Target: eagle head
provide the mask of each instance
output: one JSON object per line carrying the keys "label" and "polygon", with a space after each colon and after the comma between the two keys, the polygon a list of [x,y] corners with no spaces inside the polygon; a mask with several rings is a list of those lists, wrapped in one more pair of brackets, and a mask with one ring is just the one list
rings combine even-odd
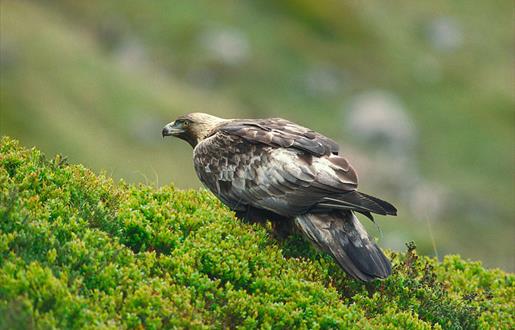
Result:
{"label": "eagle head", "polygon": [[226,120],[218,117],[203,113],[191,113],[186,115],[181,116],[174,121],[166,125],[162,130],[162,136],[172,136],[177,137],[186,141],[193,147],[194,147],[200,142],[211,134],[213,129]]}

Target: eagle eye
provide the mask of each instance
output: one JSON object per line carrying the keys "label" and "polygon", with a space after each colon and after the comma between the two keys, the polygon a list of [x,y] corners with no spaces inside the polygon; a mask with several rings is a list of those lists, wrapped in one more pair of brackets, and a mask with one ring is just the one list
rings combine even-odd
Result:
{"label": "eagle eye", "polygon": [[191,123],[191,121],[186,119],[179,119],[175,121],[175,125],[178,127],[184,128],[188,127]]}

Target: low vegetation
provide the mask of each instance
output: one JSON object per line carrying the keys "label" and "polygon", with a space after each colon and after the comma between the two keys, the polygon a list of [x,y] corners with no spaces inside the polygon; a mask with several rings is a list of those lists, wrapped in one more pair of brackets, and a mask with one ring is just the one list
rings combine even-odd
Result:
{"label": "low vegetation", "polygon": [[487,270],[480,263],[465,261],[457,256],[447,256],[441,261],[416,255],[414,244],[408,244],[406,253],[388,252],[394,266],[393,275],[386,280],[365,284],[348,279],[327,256],[312,249],[298,235],[281,242],[273,238],[268,228],[242,223],[207,191],[179,191],[170,186],[157,189],[146,185],[129,185],[92,172],[80,165],[68,165],[62,156],[47,159],[38,149],[25,150],[14,140],[3,137],[0,146],[0,328],[197,328],[345,328],[462,329],[514,327],[515,276],[500,270]]}
{"label": "low vegetation", "polygon": [[[0,0],[0,132],[51,154],[61,153],[93,170],[105,169],[115,180],[123,178],[128,182],[154,181],[158,172],[160,183],[172,182],[178,187],[197,187],[189,146],[160,139],[162,125],[188,112],[201,111],[227,118],[254,118],[283,117],[316,130],[340,142],[343,152],[357,169],[362,189],[394,203],[401,210],[394,221],[383,221],[383,246],[400,250],[406,240],[416,239],[418,254],[430,255],[456,253],[475,260],[483,260],[484,265],[515,271],[512,253],[515,212],[515,159],[513,155],[515,99],[513,95],[512,58],[512,4],[508,1],[422,1],[315,1],[297,0],[275,1],[151,1],[75,0]],[[412,132],[399,144],[407,149],[382,156],[386,139],[382,134],[370,144],[349,125],[359,100],[376,100],[372,108],[395,108],[409,119],[409,125],[389,115],[385,126]],[[239,60],[229,55],[240,54]]]}

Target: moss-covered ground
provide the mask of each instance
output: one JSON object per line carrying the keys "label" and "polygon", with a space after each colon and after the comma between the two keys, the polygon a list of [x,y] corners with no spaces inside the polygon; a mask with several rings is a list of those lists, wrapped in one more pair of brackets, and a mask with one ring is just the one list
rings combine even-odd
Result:
{"label": "moss-covered ground", "polygon": [[17,141],[3,137],[0,146],[0,328],[40,329],[57,328],[306,328],[456,329],[495,328],[511,329],[515,327],[515,276],[496,269],[488,271],[477,262],[466,261],[457,256],[446,256],[442,262],[417,255],[413,245],[409,243],[405,252],[387,252],[394,265],[393,275],[386,280],[365,284],[349,279],[327,256],[315,251],[297,235],[281,242],[273,238],[268,228],[242,223],[212,195],[205,191],[181,191],[169,186],[160,188],[116,182],[104,175],[98,175],[80,165],[69,165],[62,156],[46,157],[37,149],[24,149]]}

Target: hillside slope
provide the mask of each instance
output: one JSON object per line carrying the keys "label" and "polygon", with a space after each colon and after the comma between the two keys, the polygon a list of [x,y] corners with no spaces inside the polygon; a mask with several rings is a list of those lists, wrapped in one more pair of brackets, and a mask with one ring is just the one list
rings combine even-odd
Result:
{"label": "hillside slope", "polygon": [[412,246],[404,253],[388,253],[393,260],[394,272],[389,279],[365,285],[347,278],[327,256],[317,253],[297,236],[280,243],[271,237],[268,229],[242,223],[207,191],[182,191],[169,187],[156,188],[144,185],[116,184],[106,176],[98,175],[79,165],[68,165],[61,156],[48,159],[37,149],[28,150],[20,147],[17,141],[3,137],[0,146],[0,328],[82,328],[87,325],[96,328],[163,328],[178,327],[201,328],[241,327],[246,328],[395,328],[423,329],[436,328],[461,329],[514,327],[515,276],[498,270],[487,270],[478,263],[465,261],[456,256],[447,256],[441,264],[430,258],[417,256]]}
{"label": "hillside slope", "polygon": [[[458,252],[465,257],[482,260],[485,265],[515,271],[512,242],[515,231],[515,203],[513,142],[515,138],[511,66],[512,8],[508,2],[432,1],[317,1],[294,0],[278,1],[136,1],[68,0],[40,1],[1,0],[0,6],[0,134],[18,138],[25,146],[35,146],[49,154],[61,153],[93,170],[105,169],[111,177],[132,182],[174,183],[177,187],[199,187],[191,162],[191,148],[185,144],[161,140],[162,125],[187,112],[200,111],[226,117],[283,117],[314,129],[338,141],[353,165],[359,170],[361,190],[373,192],[399,207],[396,220],[383,222],[383,246],[400,249],[403,241],[416,237],[420,254],[434,255]],[[374,98],[374,90],[389,94],[413,124],[413,148],[398,156],[376,158],[378,143],[368,144],[349,128],[349,117],[362,95]],[[441,49],[438,45],[449,37],[452,44]],[[240,55],[227,58],[226,48]]]}

